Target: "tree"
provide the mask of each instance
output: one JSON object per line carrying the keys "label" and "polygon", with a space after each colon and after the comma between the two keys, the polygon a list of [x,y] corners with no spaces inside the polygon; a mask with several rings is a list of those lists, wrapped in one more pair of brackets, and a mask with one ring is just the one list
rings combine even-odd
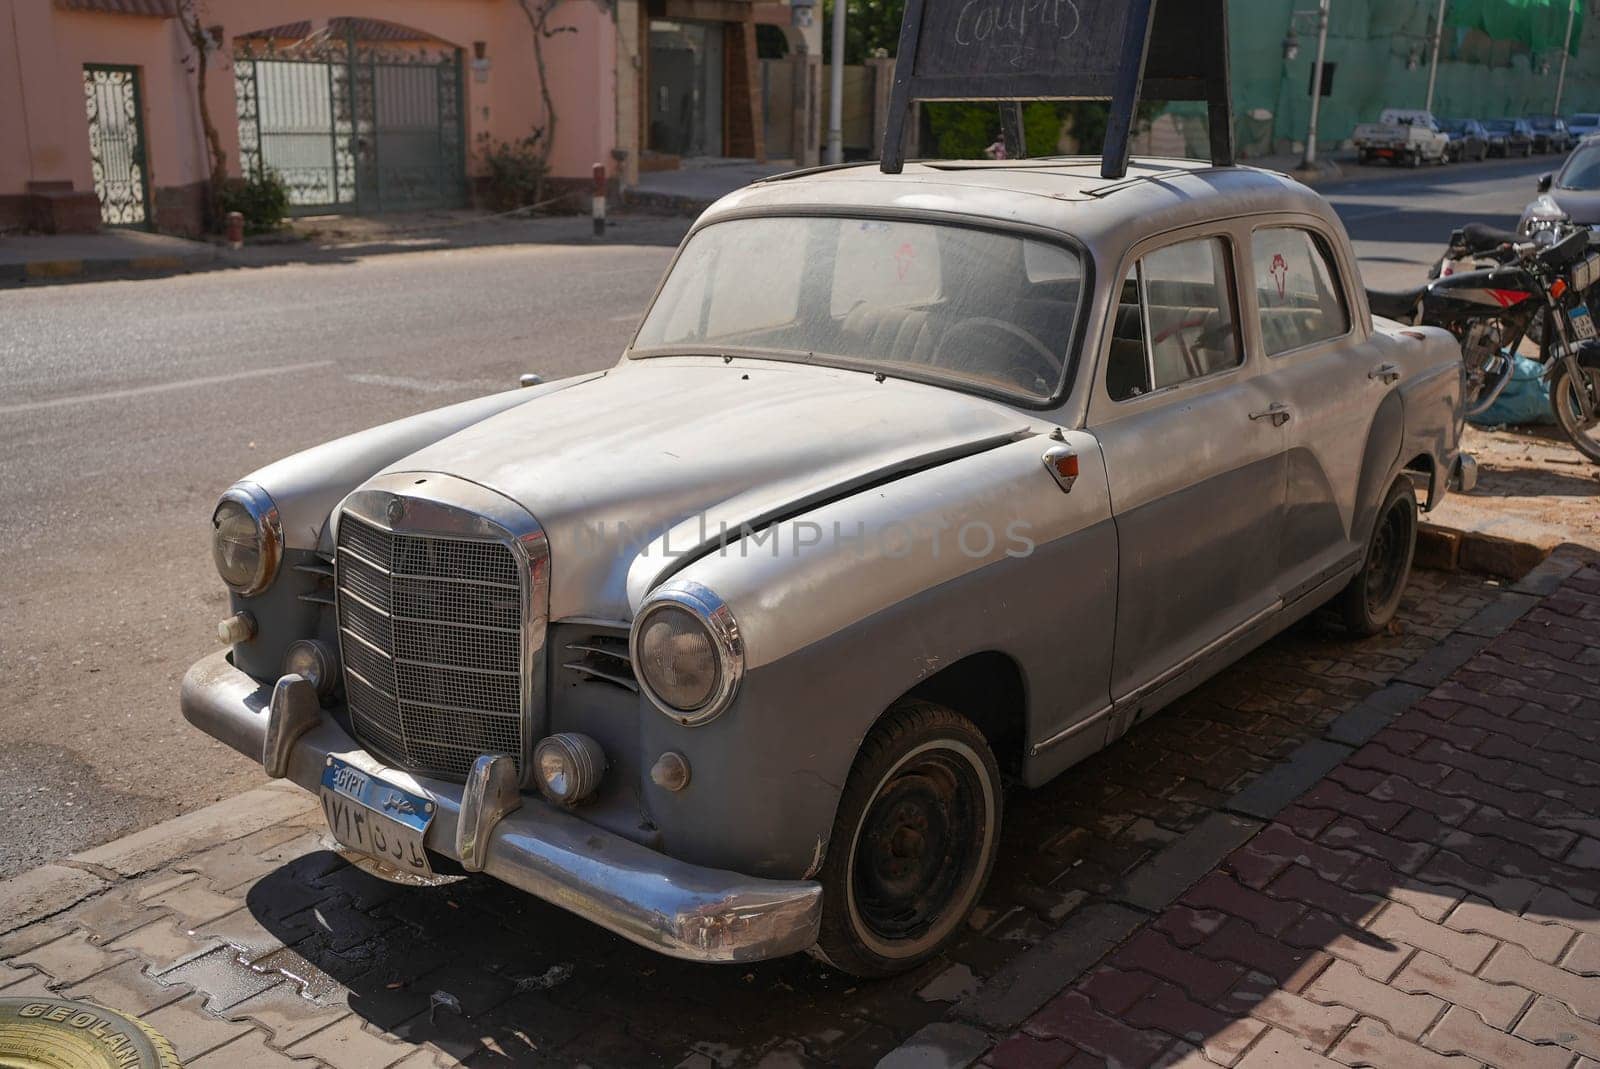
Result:
{"label": "tree", "polygon": [[[845,63],[858,64],[880,52],[893,57],[897,50],[905,0],[847,0],[846,21]],[[831,24],[832,12],[836,0],[823,0],[823,63],[832,64],[832,39],[827,27]]]}
{"label": "tree", "polygon": [[548,173],[557,127],[557,114],[549,83],[547,64],[544,53],[544,42],[560,34],[577,32],[574,26],[550,26],[550,19],[566,0],[518,0],[519,5],[529,23],[532,33],[539,92],[545,118],[544,128],[537,138],[535,147],[540,171],[536,188],[541,192],[535,196],[536,202],[541,198],[543,176]]}
{"label": "tree", "polygon": [[198,109],[209,165],[205,224],[214,229],[221,220],[220,203],[227,177],[227,159],[221,144],[219,135],[210,113],[207,91],[210,52],[221,48],[221,26],[204,26],[205,13],[202,0],[182,0],[178,10],[180,26],[192,53],[184,58],[185,66],[195,75]]}

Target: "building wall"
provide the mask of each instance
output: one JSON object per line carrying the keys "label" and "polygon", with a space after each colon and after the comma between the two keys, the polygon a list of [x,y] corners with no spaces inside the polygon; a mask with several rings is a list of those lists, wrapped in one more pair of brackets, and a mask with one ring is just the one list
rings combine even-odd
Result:
{"label": "building wall", "polygon": [[[46,188],[92,194],[93,185],[82,79],[84,63],[128,64],[140,68],[149,180],[159,229],[188,233],[197,227],[200,187],[209,172],[192,74],[186,64],[189,48],[176,19],[64,10],[45,0],[0,0],[0,159],[0,226],[28,225],[32,205]],[[516,140],[547,124],[536,78],[531,29],[516,0],[277,0],[269,6],[253,0],[207,0],[204,11],[206,26],[221,26],[223,46],[210,56],[207,102],[233,175],[239,173],[237,114],[231,58],[236,36],[305,19],[318,29],[334,16],[366,17],[407,26],[463,49],[466,55],[464,117],[469,174],[480,173],[479,139]],[[551,25],[565,29],[544,43],[558,123],[551,163],[556,178],[586,179],[594,162],[609,162],[617,139],[617,41],[612,9],[597,0],[562,0]],[[484,42],[490,70],[481,82],[471,64],[474,42]]]}

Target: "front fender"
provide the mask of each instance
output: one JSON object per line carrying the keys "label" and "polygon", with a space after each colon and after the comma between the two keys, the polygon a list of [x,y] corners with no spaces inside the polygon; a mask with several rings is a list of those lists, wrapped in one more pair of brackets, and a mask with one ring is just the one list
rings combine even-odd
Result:
{"label": "front fender", "polygon": [[704,864],[716,863],[750,874],[806,876],[820,866],[841,793],[862,739],[888,707],[923,680],[974,653],[995,651],[1009,657],[1022,672],[1028,715],[1022,734],[1036,740],[1107,705],[1117,555],[1106,480],[1098,445],[1088,433],[1067,433],[1064,441],[1079,454],[1080,474],[1070,493],[1063,493],[1041,463],[1049,439],[1031,438],[878,486],[769,529],[690,565],[678,575],[714,589],[730,606],[745,642],[747,670],[734,706],[708,725],[689,729],[648,710],[641,727],[644,766],[668,749],[686,755],[692,768],[691,786],[680,793],[658,792],[650,807],[668,853]]}

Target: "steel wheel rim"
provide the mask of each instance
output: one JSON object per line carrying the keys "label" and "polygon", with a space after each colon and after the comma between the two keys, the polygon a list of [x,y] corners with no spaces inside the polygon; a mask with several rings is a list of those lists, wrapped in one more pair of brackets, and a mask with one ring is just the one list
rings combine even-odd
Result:
{"label": "steel wheel rim", "polygon": [[875,953],[891,959],[913,956],[941,941],[958,924],[976,898],[980,879],[995,845],[996,800],[982,760],[967,744],[941,739],[915,748],[882,777],[856,828],[851,847],[847,904],[862,942]]}
{"label": "steel wheel rim", "polygon": [[1403,502],[1396,502],[1385,514],[1375,532],[1365,571],[1364,592],[1368,611],[1374,613],[1389,604],[1397,595],[1405,573],[1410,531],[1413,520]]}

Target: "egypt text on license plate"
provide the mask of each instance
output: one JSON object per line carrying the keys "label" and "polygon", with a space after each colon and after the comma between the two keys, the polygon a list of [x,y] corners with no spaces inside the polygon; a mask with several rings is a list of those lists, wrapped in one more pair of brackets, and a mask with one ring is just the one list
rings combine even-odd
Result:
{"label": "egypt text on license plate", "polygon": [[391,868],[413,875],[429,876],[433,874],[423,846],[425,833],[434,815],[435,804],[426,797],[391,784],[336,757],[327,758],[318,793],[331,832],[341,845],[366,855]]}

